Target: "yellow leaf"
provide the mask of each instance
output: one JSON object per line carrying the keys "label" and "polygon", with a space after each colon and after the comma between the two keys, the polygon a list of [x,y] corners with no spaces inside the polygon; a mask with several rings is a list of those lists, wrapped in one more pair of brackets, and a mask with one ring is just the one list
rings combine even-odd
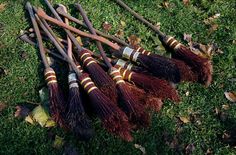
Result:
{"label": "yellow leaf", "polygon": [[189,118],[184,116],[180,116],[179,118],[184,124],[185,122],[185,124],[190,122]]}
{"label": "yellow leaf", "polygon": [[224,93],[226,98],[230,101],[232,102],[236,102],[236,92],[226,92]]}
{"label": "yellow leaf", "polygon": [[48,128],[56,126],[56,122],[50,119],[46,122],[45,127],[47,127]]}
{"label": "yellow leaf", "polygon": [[58,149],[62,148],[62,147],[64,144],[64,138],[60,137],[56,135],[55,138],[53,145],[54,148]]}
{"label": "yellow leaf", "polygon": [[144,155],[146,154],[146,149],[142,146],[138,144],[134,144],[134,146],[135,148],[140,150],[142,153]]}
{"label": "yellow leaf", "polygon": [[29,115],[25,117],[25,121],[31,124],[35,124],[35,123],[31,115]]}
{"label": "yellow leaf", "polygon": [[1,3],[0,6],[0,12],[4,11],[7,4],[8,3]]}
{"label": "yellow leaf", "polygon": [[126,24],[125,22],[121,20],[120,23],[123,28],[124,26],[125,28]]}
{"label": "yellow leaf", "polygon": [[130,45],[134,46],[139,44],[141,41],[141,39],[135,35],[130,35],[132,36],[129,36],[128,40],[130,44]]}
{"label": "yellow leaf", "polygon": [[39,123],[43,128],[50,117],[49,115],[44,108],[40,105],[36,107],[35,107],[32,112],[32,115],[35,121]]}
{"label": "yellow leaf", "polygon": [[80,36],[77,36],[76,39],[80,45],[81,46],[83,46],[82,40]]}

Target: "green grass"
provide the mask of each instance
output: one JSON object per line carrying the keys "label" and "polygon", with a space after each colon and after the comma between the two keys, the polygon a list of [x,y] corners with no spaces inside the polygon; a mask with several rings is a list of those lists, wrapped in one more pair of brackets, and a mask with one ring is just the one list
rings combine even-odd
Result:
{"label": "green grass", "polygon": [[[177,153],[175,149],[170,148],[165,141],[171,141],[177,135],[179,150],[183,152],[186,145],[193,143],[195,147],[193,154],[204,154],[210,148],[214,154],[236,154],[236,150],[223,143],[220,138],[224,131],[235,125],[228,121],[236,119],[236,105],[229,102],[224,96],[224,91],[236,91],[236,83],[227,80],[236,76],[235,67],[235,56],[236,46],[232,43],[236,38],[236,21],[235,19],[236,5],[234,0],[216,0],[212,1],[204,0],[191,0],[190,6],[184,6],[180,0],[169,0],[170,7],[166,9],[159,7],[162,1],[151,1],[143,0],[135,1],[127,0],[130,6],[155,23],[161,22],[161,29],[165,32],[183,41],[183,33],[188,33],[193,34],[194,41],[205,43],[215,42],[223,50],[224,54],[213,56],[213,60],[214,67],[213,82],[209,88],[205,88],[199,84],[181,83],[177,87],[182,98],[181,104],[177,105],[166,101],[164,107],[160,113],[154,114],[152,125],[150,128],[133,132],[134,142],[130,143],[125,142],[109,134],[101,128],[98,120],[93,121],[96,132],[96,137],[88,143],[83,143],[78,141],[71,135],[63,132],[59,129],[51,129],[53,133],[65,138],[66,142],[77,147],[81,154],[142,154],[139,150],[134,147],[135,143],[139,144],[146,148],[147,154],[173,154]],[[24,8],[25,0],[14,0],[8,1],[0,0],[1,3],[6,2],[7,4],[5,10],[0,13],[0,22],[2,25],[0,32],[0,67],[5,69],[6,75],[0,77],[0,102],[6,103],[8,106],[0,115],[0,154],[50,154],[61,154],[63,149],[55,150],[52,146],[53,141],[48,138],[48,129],[42,128],[38,125],[33,126],[22,120],[14,118],[15,105],[23,104],[28,101],[35,102],[39,102],[38,92],[40,88],[44,83],[42,76],[42,66],[36,50],[37,49],[15,38],[20,34],[20,30],[24,30],[30,27],[28,15]],[[152,31],[136,20],[111,0],[95,0],[93,1],[85,0],[81,2],[89,17],[97,29],[102,29],[102,22],[107,21],[113,26],[109,34],[115,34],[119,29],[121,20],[125,22],[127,26],[124,28],[125,38],[133,34],[135,34],[142,39],[142,45],[146,48],[153,51],[156,45],[153,39],[155,35]],[[197,113],[200,124],[194,123],[180,124],[176,117],[179,116],[189,115],[190,110]],[[214,32],[209,35],[209,27],[204,24],[203,20],[217,13],[222,15],[215,21],[219,28]],[[214,111],[215,107],[221,109],[223,104],[229,104],[230,108],[224,111],[229,115],[227,121],[221,121],[216,115]],[[63,0],[55,0],[54,3],[62,3],[70,6],[71,14],[76,17],[81,18],[71,4],[77,1]],[[23,60],[20,56],[21,52],[26,52],[27,58]],[[38,2],[30,1],[37,6],[43,5]],[[184,95],[187,91],[191,92],[189,96]]]}

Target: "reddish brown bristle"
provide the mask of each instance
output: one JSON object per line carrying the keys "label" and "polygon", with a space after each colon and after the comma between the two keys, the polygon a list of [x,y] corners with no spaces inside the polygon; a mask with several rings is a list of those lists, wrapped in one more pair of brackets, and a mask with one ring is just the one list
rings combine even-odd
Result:
{"label": "reddish brown bristle", "polygon": [[96,85],[102,92],[104,94],[115,103],[117,103],[117,96],[116,87],[114,82],[110,77],[95,61],[91,56],[90,52],[89,52],[85,50],[83,51],[81,51],[79,55],[80,59],[83,63],[83,65],[90,74],[91,77]]}
{"label": "reddish brown bristle", "polygon": [[109,131],[109,132],[121,137],[122,138],[127,141],[131,141],[132,139],[132,135],[131,137],[130,132],[131,128],[127,117],[124,112],[123,112],[106,96],[96,87],[89,77],[88,74],[83,74],[83,75],[79,77],[80,84],[82,85],[88,94],[89,97],[91,102],[91,106],[96,114],[102,121],[103,126]]}
{"label": "reddish brown bristle", "polygon": [[[179,102],[180,100],[180,98],[177,92],[167,81],[151,76],[139,73],[131,72],[127,70],[120,67],[118,67],[124,79],[129,80],[127,81],[133,82],[138,86],[146,91],[151,94],[152,94],[161,99],[170,99],[174,101]],[[116,65],[115,67],[117,67]]]}
{"label": "reddish brown bristle", "polygon": [[137,125],[137,127],[145,127],[149,126],[150,122],[150,118],[148,113],[145,110],[145,109],[135,96],[132,93],[130,89],[127,85],[123,80],[118,70],[114,68],[113,68],[109,70],[109,72],[110,74],[116,82],[118,93],[119,97],[120,105],[124,112],[128,115],[129,121],[133,124]]}
{"label": "reddish brown bristle", "polygon": [[68,129],[68,127],[64,120],[65,116],[65,107],[66,105],[63,94],[61,90],[58,85],[55,73],[53,69],[51,68],[46,68],[45,71],[45,79],[47,82],[48,87],[49,91],[50,110],[50,111],[52,115],[53,120],[57,123],[62,127],[66,129]]}

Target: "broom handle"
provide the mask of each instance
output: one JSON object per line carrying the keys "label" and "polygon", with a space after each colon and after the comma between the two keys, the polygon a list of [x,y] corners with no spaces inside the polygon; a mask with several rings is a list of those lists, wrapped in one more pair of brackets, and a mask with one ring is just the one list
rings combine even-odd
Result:
{"label": "broom handle", "polygon": [[77,67],[71,58],[70,59],[66,53],[65,53],[64,49],[60,46],[58,42],[51,34],[43,24],[37,15],[35,15],[36,18],[39,24],[44,31],[51,40],[58,50],[60,54],[64,57],[71,66],[77,75],[78,77],[82,75],[82,74],[77,68]]}
{"label": "broom handle", "polygon": [[[34,42],[31,40],[29,38],[26,34],[24,34],[19,37],[22,41],[23,41],[29,44],[34,46],[39,47],[39,45],[35,42]],[[65,61],[67,60],[63,57],[62,57],[59,55],[53,52],[46,48],[44,48],[46,52],[47,53],[48,53],[57,58],[61,60]]]}
{"label": "broom handle", "polygon": [[[69,30],[65,30],[67,34],[76,46],[78,50],[78,51],[82,51],[83,49],[79,44],[77,40],[75,39],[73,35]],[[53,7],[48,0],[44,0],[44,1],[47,5],[53,14],[59,21],[63,22],[63,21],[56,11]]]}
{"label": "broom handle", "polygon": [[[88,28],[91,33],[91,34],[96,35],[97,35],[92,25],[92,24],[88,18],[85,12],[82,7],[78,2],[77,4],[75,4],[83,18]],[[96,40],[97,46],[104,61],[108,67],[108,68],[112,68],[112,65],[108,59],[106,55],[102,46],[101,42],[97,41]]]}
{"label": "broom handle", "polygon": [[26,9],[28,10],[32,24],[33,24],[34,30],[36,34],[38,44],[40,52],[40,54],[42,59],[43,65],[44,63],[45,68],[49,68],[50,67],[47,61],[45,54],[46,53],[44,48],[43,46],[42,37],[40,33],[38,25],[35,18],[31,4],[28,1],[26,4]]}
{"label": "broom handle", "polygon": [[165,36],[166,35],[162,32],[155,26],[148,21],[142,16],[137,13],[128,6],[121,0],[116,0],[117,3],[129,12],[139,20],[150,27],[152,29],[161,37],[164,38]]}
{"label": "broom handle", "polygon": [[59,26],[69,30],[78,34],[82,36],[90,38],[101,42],[108,45],[109,46],[115,50],[119,50],[122,48],[119,45],[115,44],[108,40],[102,37],[90,34],[87,33],[75,28],[71,26],[69,26],[64,23],[49,16],[40,8],[39,8],[37,12],[37,13],[40,17],[45,19]]}

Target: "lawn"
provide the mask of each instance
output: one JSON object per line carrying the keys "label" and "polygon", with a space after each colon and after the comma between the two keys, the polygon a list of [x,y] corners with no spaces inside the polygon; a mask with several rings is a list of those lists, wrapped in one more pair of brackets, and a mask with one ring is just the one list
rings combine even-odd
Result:
{"label": "lawn", "polygon": [[[182,98],[181,103],[177,105],[172,102],[165,101],[163,109],[158,113],[153,113],[152,125],[147,129],[133,132],[134,141],[129,143],[121,140],[107,133],[100,125],[99,119],[92,119],[97,136],[87,143],[79,141],[69,133],[65,133],[61,129],[55,128],[49,129],[40,127],[39,125],[32,125],[19,118],[14,118],[15,106],[40,102],[38,92],[45,84],[42,75],[43,71],[38,54],[38,50],[16,38],[21,30],[25,30],[29,29],[31,25],[29,21],[28,14],[24,8],[25,0],[0,0],[0,4],[7,4],[0,9],[0,70],[0,103],[8,105],[4,110],[0,112],[0,154],[62,154],[65,150],[63,147],[59,149],[52,147],[54,141],[51,135],[57,135],[64,138],[65,146],[71,146],[77,148],[78,152],[82,154],[141,154],[140,149],[135,148],[134,144],[138,144],[145,148],[147,154],[184,154],[192,149],[192,154],[236,154],[235,148],[223,142],[222,135],[228,130],[232,129],[236,124],[236,105],[225,98],[224,91],[236,91],[236,67],[235,63],[236,59],[236,4],[234,0],[190,0],[189,5],[184,5],[181,0],[169,0],[165,2],[156,0],[140,0],[138,1],[126,0],[130,7],[137,11],[148,19],[155,23],[160,22],[162,30],[168,34],[176,36],[176,38],[184,42],[183,37],[183,33],[192,34],[193,41],[205,44],[210,43],[216,43],[223,52],[223,54],[215,54],[212,59],[214,67],[213,82],[208,88],[196,83],[181,83],[176,86]],[[141,45],[147,49],[158,52],[156,49],[157,43],[157,37],[155,33],[135,19],[128,13],[111,0],[83,0],[81,3],[93,23],[95,28],[104,31],[102,25],[106,20],[112,27],[108,34],[114,34],[119,31],[124,23],[122,30],[125,33],[123,37],[127,40],[130,35],[134,34],[141,39]],[[54,0],[52,4],[61,3],[69,7],[70,12],[74,17],[81,18],[73,5],[77,0]],[[214,20],[215,27],[212,31],[212,25],[205,24],[204,20],[215,15],[220,13],[220,17]],[[46,8],[42,0],[40,2],[31,0],[32,4]],[[191,121],[183,123],[178,117],[189,119]]]}

